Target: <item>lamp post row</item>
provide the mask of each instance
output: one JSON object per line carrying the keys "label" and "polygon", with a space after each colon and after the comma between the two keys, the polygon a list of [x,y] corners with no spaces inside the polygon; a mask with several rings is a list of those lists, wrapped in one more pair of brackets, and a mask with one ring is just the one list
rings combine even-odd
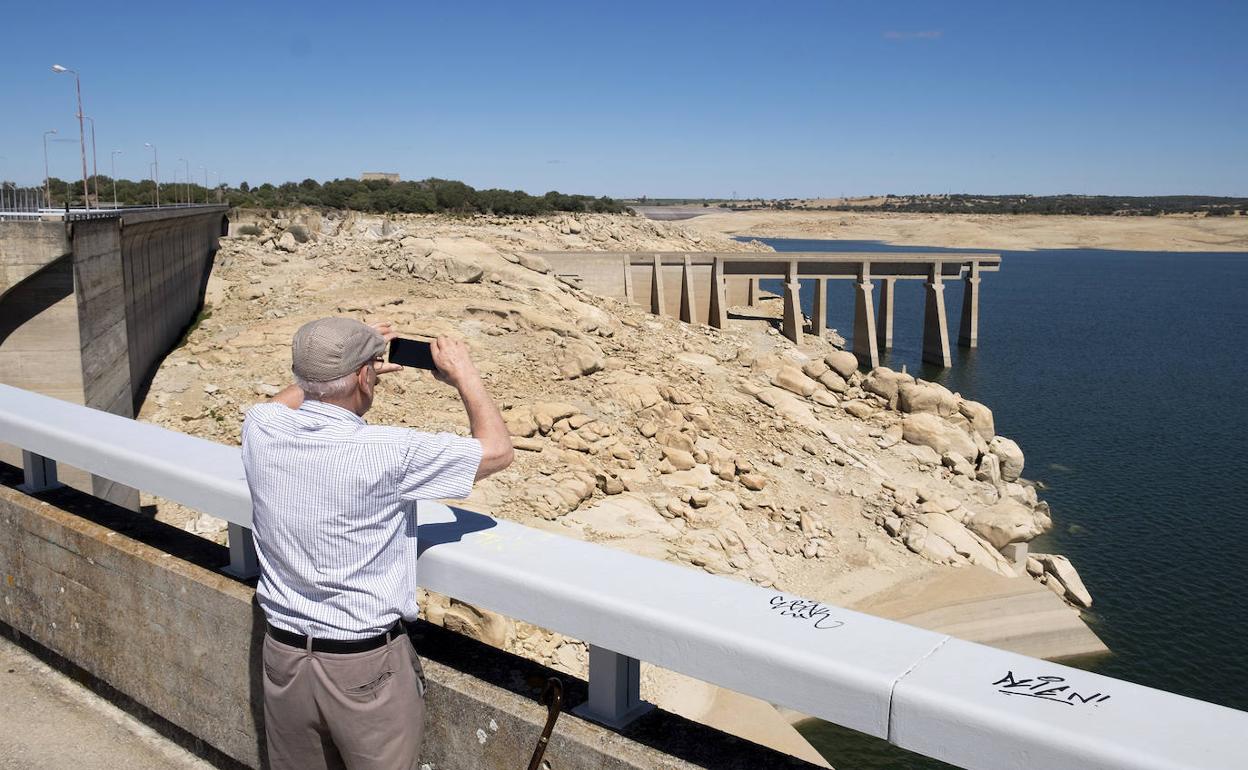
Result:
{"label": "lamp post row", "polygon": [[[53,64],[52,71],[58,74],[65,73],[74,74],[78,107],[77,115],[80,125],[80,148],[84,205],[86,209],[91,209],[91,191],[88,185],[85,132],[85,121],[91,121],[92,152],[92,175],[94,179],[94,192],[97,208],[99,203],[97,154],[95,132],[95,122],[93,118],[84,114],[79,73],[75,70],[63,66],[59,64]],[[144,146],[152,149],[153,159],[151,165],[156,207],[160,208],[158,155],[156,146],[150,142],[145,142]],[[56,128],[43,133],[43,138],[45,169],[45,206],[51,205],[50,188],[50,176],[47,151],[47,136],[57,134]],[[121,150],[113,150],[110,154],[110,172],[112,177],[114,210],[118,207],[116,183],[115,158],[116,154],[123,154]],[[186,176],[186,199],[188,204],[192,203],[191,178],[189,161],[183,158],[178,159],[185,164]],[[204,176],[206,203],[208,202],[208,171],[206,167],[200,166]],[[219,175],[214,170],[213,174],[219,179]],[[0,208],[3,208],[3,202],[0,198]]]}

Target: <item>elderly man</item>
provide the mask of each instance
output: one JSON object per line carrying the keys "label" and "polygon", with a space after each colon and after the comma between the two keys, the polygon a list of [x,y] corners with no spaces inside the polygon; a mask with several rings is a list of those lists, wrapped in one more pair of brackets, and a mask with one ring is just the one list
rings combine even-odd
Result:
{"label": "elderly man", "polygon": [[420,500],[467,497],[474,481],[507,467],[513,458],[508,432],[463,343],[442,337],[432,344],[436,379],[457,389],[468,416],[472,438],[369,425],[362,419],[372,404],[378,377],[402,368],[382,361],[387,339],[395,336],[388,325],[369,326],[347,318],[326,318],[306,324],[294,335],[292,355],[295,384],[247,412],[242,438],[244,467],[253,502],[253,528],[261,573],[256,595],[269,623],[263,646],[264,713],[270,765],[276,770],[338,768],[389,770],[415,767],[423,734],[425,681],[421,665],[402,623],[417,616],[415,503]]}

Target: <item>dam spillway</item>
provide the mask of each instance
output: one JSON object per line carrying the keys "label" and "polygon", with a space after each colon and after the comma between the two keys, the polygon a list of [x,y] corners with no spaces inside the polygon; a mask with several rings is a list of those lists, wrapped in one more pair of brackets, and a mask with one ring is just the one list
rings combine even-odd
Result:
{"label": "dam spillway", "polygon": [[[227,225],[227,206],[191,206],[7,216],[0,212],[0,382],[128,417],[135,416],[149,377],[200,310],[219,239]],[[63,471],[61,480],[130,509],[138,509],[138,492],[97,477]],[[0,460],[21,463],[15,449],[0,446]]]}

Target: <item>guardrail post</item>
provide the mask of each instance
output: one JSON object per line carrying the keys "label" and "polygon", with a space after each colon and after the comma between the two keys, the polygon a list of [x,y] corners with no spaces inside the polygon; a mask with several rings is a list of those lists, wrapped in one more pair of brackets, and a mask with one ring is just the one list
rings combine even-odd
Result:
{"label": "guardrail post", "polygon": [[224,573],[240,579],[249,579],[259,576],[259,566],[251,530],[238,524],[230,522],[228,526],[228,542],[230,554],[230,564],[222,569]]}
{"label": "guardrail post", "polygon": [[589,647],[589,700],[572,711],[578,716],[616,729],[620,729],[652,709],[653,705],[640,700],[640,664],[638,660],[592,644]]}
{"label": "guardrail post", "polygon": [[18,489],[28,494],[46,491],[62,486],[57,480],[57,468],[56,461],[27,450],[22,450],[24,478],[24,483],[19,485]]}

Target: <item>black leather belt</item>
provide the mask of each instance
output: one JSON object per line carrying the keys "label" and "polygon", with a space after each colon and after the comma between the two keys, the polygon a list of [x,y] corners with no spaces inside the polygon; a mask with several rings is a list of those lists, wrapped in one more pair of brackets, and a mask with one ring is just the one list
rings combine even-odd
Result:
{"label": "black leather belt", "polygon": [[[401,619],[385,632],[375,636],[358,640],[342,640],[311,638],[310,651],[343,654],[365,652],[384,646],[394,639],[404,635],[407,631]],[[275,641],[301,649],[309,649],[309,637],[267,625],[267,632]]]}

